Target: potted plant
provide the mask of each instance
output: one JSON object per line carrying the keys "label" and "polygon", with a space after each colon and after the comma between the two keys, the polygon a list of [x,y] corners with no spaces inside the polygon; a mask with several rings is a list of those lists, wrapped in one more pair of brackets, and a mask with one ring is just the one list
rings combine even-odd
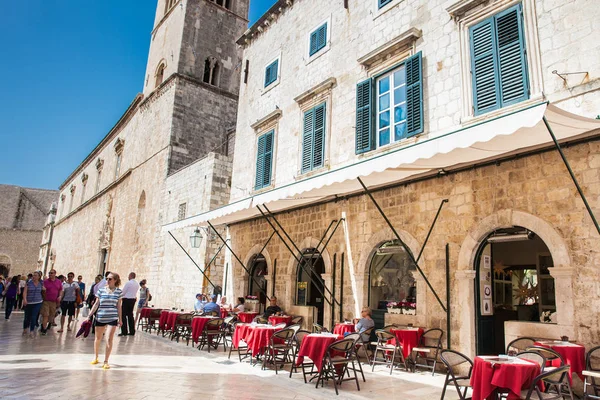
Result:
{"label": "potted plant", "polygon": [[401,314],[402,312],[402,311],[397,302],[389,302],[388,301],[387,306],[388,313],[393,314]]}

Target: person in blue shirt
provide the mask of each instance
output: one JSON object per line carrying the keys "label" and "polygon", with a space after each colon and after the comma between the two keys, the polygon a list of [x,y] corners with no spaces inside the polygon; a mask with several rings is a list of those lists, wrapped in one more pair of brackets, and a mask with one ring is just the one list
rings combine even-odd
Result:
{"label": "person in blue shirt", "polygon": [[216,312],[218,317],[219,315],[220,317],[220,308],[218,304],[217,303],[217,295],[213,295],[211,299],[212,301],[204,306],[204,313]]}
{"label": "person in blue shirt", "polygon": [[200,293],[198,293],[197,295],[196,293],[196,298],[194,306],[194,310],[197,311],[201,312],[203,311],[205,306],[207,303],[206,299],[204,295]]}

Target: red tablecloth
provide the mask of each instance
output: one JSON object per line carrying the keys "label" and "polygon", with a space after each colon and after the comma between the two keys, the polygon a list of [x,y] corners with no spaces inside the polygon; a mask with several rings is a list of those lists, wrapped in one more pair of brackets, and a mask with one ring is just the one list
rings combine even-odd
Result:
{"label": "red tablecloth", "polygon": [[509,390],[508,399],[519,399],[521,390],[528,389],[534,379],[540,372],[540,368],[538,364],[524,360],[512,358],[506,362],[498,362],[496,357],[482,357],[474,358],[474,365],[470,383],[471,382],[473,393],[472,399],[475,400],[491,399],[493,394],[496,389],[501,388]]}
{"label": "red tablecloth", "polygon": [[221,309],[221,318],[225,319],[229,315],[229,311],[224,309]]}
{"label": "red tablecloth", "polygon": [[161,313],[159,320],[159,328],[162,330],[166,330],[167,321],[169,316],[170,311],[168,310],[162,310]]}
{"label": "red tablecloth", "polygon": [[240,340],[244,340],[246,343],[246,339],[248,336],[249,329],[251,325],[250,324],[238,323],[236,326],[234,333],[233,338],[232,344],[234,348],[238,348],[239,342]]}
{"label": "red tablecloth", "polygon": [[265,348],[270,344],[270,341],[272,334],[278,330],[272,326],[258,325],[254,326],[250,325],[246,336],[245,341],[247,343],[249,350],[251,350],[253,357],[263,353]]}
{"label": "red tablecloth", "polygon": [[339,323],[335,325],[333,332],[334,333],[338,335],[342,335],[342,336],[346,333],[354,333],[355,331],[355,326],[354,324],[346,323]]}
{"label": "red tablecloth", "polygon": [[281,323],[285,323],[286,325],[287,326],[291,324],[292,317],[290,316],[270,316],[268,319],[269,323],[271,323],[271,325],[276,325]]}
{"label": "red tablecloth", "polygon": [[396,336],[397,340],[399,340],[402,346],[404,358],[408,358],[413,348],[418,346],[420,339],[424,332],[423,328],[404,328],[402,329],[391,329],[390,332]]}
{"label": "red tablecloth", "polygon": [[[578,374],[583,382],[584,378],[582,372],[585,368],[586,360],[585,361],[586,354],[585,347],[577,344],[558,342],[549,342],[543,341],[541,342],[536,342],[535,345],[542,346],[550,348],[560,354],[564,360],[566,364],[570,365],[569,378],[572,384],[572,373]],[[553,366],[560,366],[560,360],[558,359],[552,362]]]}
{"label": "red tablecloth", "polygon": [[192,319],[192,339],[194,343],[198,342],[198,339],[202,333],[204,329],[205,324],[210,320],[217,317],[207,316],[197,316]]}
{"label": "red tablecloth", "polygon": [[172,331],[175,325],[175,320],[176,322],[177,317],[180,313],[181,312],[175,311],[169,311],[166,324],[165,326],[165,330]]}
{"label": "red tablecloth", "polygon": [[151,312],[154,309],[150,307],[143,307],[141,310],[140,314],[140,318],[147,318],[149,317]]}
{"label": "red tablecloth", "polygon": [[253,312],[241,312],[243,313],[238,313],[238,319],[242,322],[247,323],[251,323],[252,321],[259,313]]}
{"label": "red tablecloth", "polygon": [[304,337],[297,358],[297,365],[301,365],[303,363],[304,357],[309,357],[320,372],[321,372],[323,360],[329,345],[336,341],[341,339],[340,335],[319,334],[313,333]]}

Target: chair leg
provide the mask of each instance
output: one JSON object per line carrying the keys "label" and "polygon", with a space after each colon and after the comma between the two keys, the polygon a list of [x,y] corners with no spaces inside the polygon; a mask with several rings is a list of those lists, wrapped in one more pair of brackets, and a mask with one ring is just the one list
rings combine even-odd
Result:
{"label": "chair leg", "polygon": [[[444,400],[446,390],[448,383],[449,374],[447,374],[446,377],[442,392],[440,400]],[[460,396],[460,393],[459,394]]]}
{"label": "chair leg", "polygon": [[435,376],[435,369],[437,361],[438,360],[434,360],[433,363],[432,372],[432,376]]}

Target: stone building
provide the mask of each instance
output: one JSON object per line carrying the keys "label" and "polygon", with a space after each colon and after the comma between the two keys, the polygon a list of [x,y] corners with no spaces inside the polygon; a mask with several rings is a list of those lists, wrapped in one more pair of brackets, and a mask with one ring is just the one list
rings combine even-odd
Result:
{"label": "stone building", "polygon": [[40,248],[40,242],[48,240],[48,235],[44,229],[47,213],[56,205],[52,204],[56,199],[57,191],[51,190],[24,188],[10,185],[0,185],[0,275],[9,276],[28,273],[38,268],[37,258]]}
{"label": "stone building", "polygon": [[588,345],[600,343],[600,275],[598,271],[600,236],[545,123],[552,129],[592,211],[600,210],[600,121],[595,120],[600,106],[600,43],[598,36],[600,10],[588,0],[560,1],[512,0],[352,0],[346,1],[280,0],[240,38],[246,70],[240,90],[230,205],[163,227],[163,231],[207,225],[226,226],[233,250],[245,268],[230,255],[235,274],[228,283],[237,296],[260,292],[246,270],[258,276],[268,296],[275,294],[286,311],[329,326],[335,321],[356,316],[363,305],[373,308],[377,326],[394,321],[444,330],[444,344],[470,355],[502,352],[507,341],[521,335],[554,338],[563,334]]}
{"label": "stone building", "polygon": [[[159,0],[151,40],[143,92],[135,97],[126,111],[104,138],[61,185],[52,248],[52,265],[60,272],[75,271],[90,283],[97,274],[108,270],[118,272],[125,278],[130,271],[137,271],[138,279],[147,279],[156,306],[188,306],[193,303],[195,292],[213,289],[203,285],[203,275],[189,258],[179,259],[178,246],[174,240],[160,231],[160,225],[223,205],[229,197],[231,166],[228,136],[235,127],[241,59],[241,49],[235,42],[247,27],[248,0],[225,1],[205,0]],[[205,240],[201,248],[190,249],[189,233],[181,242],[201,268],[213,256],[210,242]],[[222,259],[217,259],[217,266],[211,270],[212,280],[219,282],[223,266]]]}

